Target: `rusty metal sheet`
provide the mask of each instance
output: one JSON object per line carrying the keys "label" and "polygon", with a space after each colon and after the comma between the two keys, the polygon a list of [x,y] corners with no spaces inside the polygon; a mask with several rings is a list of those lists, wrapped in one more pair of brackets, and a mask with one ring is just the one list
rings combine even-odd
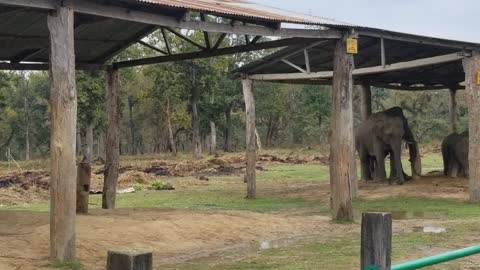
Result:
{"label": "rusty metal sheet", "polygon": [[142,2],[170,7],[185,9],[202,12],[208,12],[218,14],[222,14],[226,16],[238,16],[252,19],[272,21],[272,22],[327,25],[350,26],[354,26],[351,24],[337,21],[333,19],[307,15],[293,12],[272,7],[256,3],[252,1],[244,0],[136,0]]}

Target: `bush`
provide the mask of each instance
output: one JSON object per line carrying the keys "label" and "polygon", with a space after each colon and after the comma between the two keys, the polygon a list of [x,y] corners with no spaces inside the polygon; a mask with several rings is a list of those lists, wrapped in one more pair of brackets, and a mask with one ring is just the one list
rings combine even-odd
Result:
{"label": "bush", "polygon": [[174,190],[175,188],[169,183],[165,183],[161,181],[158,180],[153,183],[152,184],[152,189],[155,190]]}
{"label": "bush", "polygon": [[135,184],[133,187],[135,191],[143,191],[145,189],[144,185],[140,184]]}

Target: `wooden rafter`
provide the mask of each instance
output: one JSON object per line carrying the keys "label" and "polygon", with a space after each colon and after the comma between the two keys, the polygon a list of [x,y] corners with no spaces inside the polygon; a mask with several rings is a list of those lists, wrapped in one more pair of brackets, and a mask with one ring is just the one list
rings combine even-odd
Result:
{"label": "wooden rafter", "polygon": [[[209,34],[207,31],[203,31],[205,44],[206,49],[211,49],[210,35]],[[206,18],[205,14],[201,13],[200,15],[201,19],[201,21],[206,22]]]}
{"label": "wooden rafter", "polygon": [[[386,65],[385,67],[381,66],[367,67],[353,70],[353,76],[360,76],[383,73],[387,72],[398,71],[421,67],[445,63],[459,61],[466,57],[460,53],[453,53],[450,54],[426,58],[403,62]],[[302,73],[294,73],[272,74],[263,74],[249,75],[249,78],[256,80],[273,80],[316,79],[329,79],[333,77],[333,71],[322,71],[308,74]]]}
{"label": "wooden rafter", "polygon": [[178,32],[170,28],[166,27],[165,29],[167,30],[176,36],[199,48],[202,50],[204,50],[207,48],[202,45],[189,38]]}
{"label": "wooden rafter", "polygon": [[169,41],[167,35],[167,34],[164,28],[161,28],[161,32],[164,40],[166,49],[169,55],[172,54],[170,47]]}
{"label": "wooden rafter", "polygon": [[225,38],[227,34],[226,33],[222,33],[218,38],[215,44],[212,49],[214,50],[219,48],[221,44]]}
{"label": "wooden rafter", "polygon": [[162,50],[141,40],[139,41],[138,42],[138,43],[157,52],[159,52],[165,55],[168,55],[169,53]]}
{"label": "wooden rafter", "polygon": [[288,46],[294,44],[303,44],[311,42],[311,40],[299,39],[291,38],[293,39],[284,39],[253,44],[247,45],[243,45],[231,47],[221,48],[211,51],[201,51],[174,55],[162,56],[133,60],[125,61],[114,63],[115,68],[121,68],[153,64],[168,62],[187,60],[211,57],[246,52],[261,50],[266,49],[276,48]]}

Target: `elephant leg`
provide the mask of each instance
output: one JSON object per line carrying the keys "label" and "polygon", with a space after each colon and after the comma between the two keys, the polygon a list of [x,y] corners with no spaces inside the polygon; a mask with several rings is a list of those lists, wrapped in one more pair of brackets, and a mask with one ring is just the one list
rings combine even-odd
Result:
{"label": "elephant leg", "polygon": [[394,165],[395,163],[393,154],[390,151],[389,155],[390,165],[390,174],[389,179],[394,179],[396,175],[397,174],[396,169]]}
{"label": "elephant leg", "polygon": [[392,160],[393,160],[395,171],[395,175],[394,175],[397,180],[397,184],[401,185],[403,184],[405,179],[404,178],[402,165],[401,160],[401,141],[396,142],[392,143],[392,151],[391,155],[393,156]]}
{"label": "elephant leg", "polygon": [[383,181],[386,179],[385,160],[385,154],[383,149],[379,147],[378,146],[375,150],[375,162],[376,160],[375,167],[375,180],[379,181]]}
{"label": "elephant leg", "polygon": [[451,177],[456,178],[461,170],[460,165],[460,163],[456,160],[452,158],[449,165],[449,170],[448,175]]}
{"label": "elephant leg", "polygon": [[361,150],[360,156],[361,168],[361,180],[362,180],[366,181],[371,180],[370,167],[370,163],[368,155],[362,152]]}

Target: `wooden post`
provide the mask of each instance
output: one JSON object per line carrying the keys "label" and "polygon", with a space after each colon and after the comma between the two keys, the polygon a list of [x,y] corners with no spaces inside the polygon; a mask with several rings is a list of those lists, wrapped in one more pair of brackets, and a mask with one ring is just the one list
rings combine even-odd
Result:
{"label": "wooden post", "polygon": [[464,69],[466,76],[466,90],[469,115],[469,191],[470,201],[474,203],[480,202],[480,120],[480,86],[477,80],[480,70],[480,51],[473,51],[471,57],[463,59]]}
{"label": "wooden post", "polygon": [[361,236],[361,270],[390,270],[391,266],[392,238],[392,217],[390,213],[362,213]]}
{"label": "wooden post", "polygon": [[106,90],[106,100],[107,122],[106,150],[106,157],[104,175],[104,182],[102,198],[102,209],[111,209],[115,208],[116,187],[117,187],[120,151],[119,147],[120,141],[119,131],[120,123],[120,118],[119,105],[120,103],[118,90],[119,84],[118,70],[111,67],[107,70],[106,83],[107,81]]}
{"label": "wooden post", "polygon": [[255,129],[256,131],[255,118],[255,104],[252,86],[253,85],[253,81],[249,79],[242,79],[243,93],[245,102],[246,112],[246,171],[245,180],[247,183],[247,198],[252,199],[256,198],[256,150],[257,152],[256,143],[256,136]]}
{"label": "wooden post", "polygon": [[90,161],[89,163],[86,157],[82,162],[78,164],[77,173],[77,191],[76,202],[77,202],[76,209],[77,214],[88,214],[88,209],[89,197],[91,178],[91,166]]}
{"label": "wooden post", "polygon": [[333,215],[333,220],[338,221],[353,221],[352,196],[353,171],[354,163],[353,116],[352,96],[353,84],[352,71],[354,67],[353,55],[346,53],[346,40],[349,34],[345,34],[337,43],[334,55],[334,71],[333,82],[332,105],[332,111],[330,152],[331,156],[330,171],[331,190]]}
{"label": "wooden post", "polygon": [[366,120],[372,113],[371,89],[370,85],[366,83],[362,83],[360,86],[361,91],[360,95],[361,99],[361,118],[362,122]]}
{"label": "wooden post", "polygon": [[50,190],[51,194],[50,219],[50,258],[65,261],[75,259],[75,223],[76,213],[75,209],[76,183],[76,138],[77,106],[75,76],[74,26],[74,18],[73,1],[63,1],[54,14],[49,14],[47,18],[50,40],[50,63],[49,67],[50,87],[51,139],[50,143],[51,161],[51,185]]}
{"label": "wooden post", "polygon": [[107,264],[107,270],[152,270],[152,252],[133,249],[120,249],[116,250],[112,250],[108,251]]}
{"label": "wooden post", "polygon": [[456,93],[457,89],[455,88],[450,88],[450,101],[449,105],[450,123],[450,129],[451,133],[456,133],[457,131],[457,110]]}

